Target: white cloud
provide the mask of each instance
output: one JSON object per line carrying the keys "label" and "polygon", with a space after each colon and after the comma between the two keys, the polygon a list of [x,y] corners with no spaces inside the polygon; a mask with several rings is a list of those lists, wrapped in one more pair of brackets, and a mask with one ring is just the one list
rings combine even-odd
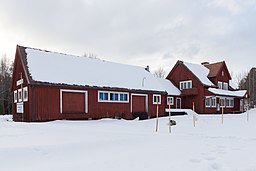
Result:
{"label": "white cloud", "polygon": [[[65,1],[59,0],[52,1],[48,0],[41,1],[27,0],[2,0],[0,3],[0,42],[6,42],[0,44],[3,51],[8,50],[7,45],[17,43],[22,45],[80,55],[86,52],[94,53],[107,60],[144,66],[149,64],[152,69],[162,66],[166,68],[170,68],[175,64],[177,60],[182,60],[193,62],[226,60],[230,69],[238,71],[248,66],[255,65],[255,53],[256,36],[255,32],[256,28],[256,0],[200,0],[196,1],[184,0],[176,0],[172,1],[166,0],[111,0],[107,1],[99,0],[81,0],[73,1],[69,0]],[[13,38],[8,40],[8,36]]]}

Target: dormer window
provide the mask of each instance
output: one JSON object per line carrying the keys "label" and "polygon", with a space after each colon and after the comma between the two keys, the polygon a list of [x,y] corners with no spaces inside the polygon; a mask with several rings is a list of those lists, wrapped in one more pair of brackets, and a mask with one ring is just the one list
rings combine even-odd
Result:
{"label": "dormer window", "polygon": [[218,81],[218,88],[221,89],[222,89],[222,82],[220,81]]}
{"label": "dormer window", "polygon": [[223,83],[223,88],[224,90],[228,90],[228,83],[223,82],[225,83]]}
{"label": "dormer window", "polygon": [[191,89],[192,87],[192,80],[187,80],[189,81],[181,81],[180,84],[180,90],[187,89]]}

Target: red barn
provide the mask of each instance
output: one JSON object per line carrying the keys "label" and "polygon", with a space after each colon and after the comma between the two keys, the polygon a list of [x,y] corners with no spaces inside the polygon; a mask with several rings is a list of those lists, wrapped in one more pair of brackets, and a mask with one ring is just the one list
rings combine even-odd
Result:
{"label": "red barn", "polygon": [[[176,99],[179,95],[180,91],[167,80],[160,80],[154,77],[149,71],[142,67],[119,64],[98,59],[94,59],[85,57],[80,57],[63,54],[25,47],[17,46],[14,64],[12,83],[12,90],[14,98],[13,105],[13,117],[14,121],[46,121],[60,119],[78,119],[121,118],[131,119],[137,116],[146,117],[156,117],[157,104],[159,107],[159,116],[165,115],[165,109],[167,102],[168,96],[172,95],[170,91],[175,90],[176,93],[171,97]],[[172,106],[176,105],[173,101]]]}
{"label": "red barn", "polygon": [[224,61],[216,63],[211,64],[207,63],[197,64],[193,64],[181,61],[178,61],[166,78],[169,80],[177,87],[181,90],[182,102],[182,108],[188,108],[192,109],[194,103],[196,113],[220,113],[223,107],[224,113],[238,112],[243,110],[243,101],[246,96],[246,90],[234,91],[230,86],[231,77],[227,67]]}

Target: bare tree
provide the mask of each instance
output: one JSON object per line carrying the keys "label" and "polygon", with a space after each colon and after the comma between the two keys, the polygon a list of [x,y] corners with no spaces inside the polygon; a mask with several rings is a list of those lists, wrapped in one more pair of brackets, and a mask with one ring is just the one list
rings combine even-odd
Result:
{"label": "bare tree", "polygon": [[9,114],[11,113],[12,105],[12,98],[11,87],[11,83],[13,64],[12,65],[10,61],[5,55],[1,58],[0,63],[0,114]]}
{"label": "bare tree", "polygon": [[239,89],[246,89],[245,85],[247,74],[248,76],[248,71],[243,71],[239,73],[238,73],[233,77],[231,77],[235,79],[233,79],[234,83],[236,83],[238,85]]}
{"label": "bare tree", "polygon": [[153,75],[156,77],[160,78],[164,78],[166,74],[166,71],[162,68],[164,67],[159,67],[156,71],[155,70]]}
{"label": "bare tree", "polygon": [[82,57],[86,57],[94,59],[99,59],[96,57],[98,56],[92,53],[89,53],[85,52],[82,56]]}

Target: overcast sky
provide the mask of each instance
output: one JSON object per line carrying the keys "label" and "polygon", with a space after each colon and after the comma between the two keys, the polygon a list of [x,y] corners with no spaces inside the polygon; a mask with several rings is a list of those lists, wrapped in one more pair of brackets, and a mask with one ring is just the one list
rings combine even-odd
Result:
{"label": "overcast sky", "polygon": [[151,72],[161,66],[168,72],[172,69],[177,60],[181,60],[193,63],[200,63],[204,61],[214,62],[225,60],[230,71],[234,73],[245,71],[256,65],[256,0],[39,0],[0,0],[0,55],[4,54],[13,59],[15,51],[16,44],[31,47],[60,52],[82,56],[85,52],[95,54],[100,58],[105,60],[122,63],[141,66],[150,65]]}

